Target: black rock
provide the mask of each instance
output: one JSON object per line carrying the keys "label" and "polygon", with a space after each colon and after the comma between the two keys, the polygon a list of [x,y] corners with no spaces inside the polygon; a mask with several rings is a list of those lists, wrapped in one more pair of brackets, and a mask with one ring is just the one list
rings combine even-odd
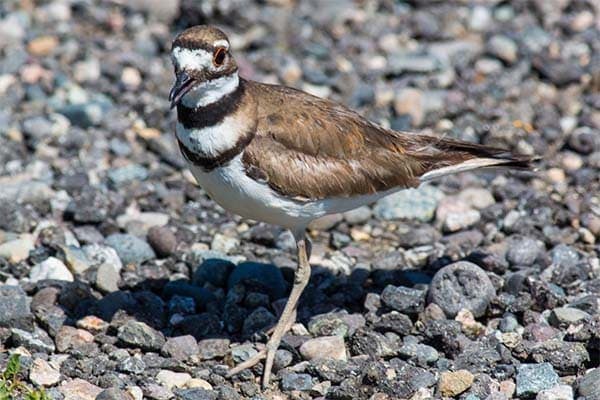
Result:
{"label": "black rock", "polygon": [[244,335],[248,336],[254,333],[265,329],[273,325],[277,322],[277,318],[264,307],[260,307],[251,312],[245,320],[243,325],[242,332]]}
{"label": "black rock", "polygon": [[235,264],[228,260],[216,258],[207,258],[195,269],[193,276],[193,283],[196,285],[201,286],[208,282],[217,287],[225,287],[227,283],[227,280],[231,272],[235,268]]}
{"label": "black rock", "polygon": [[163,287],[163,297],[170,298],[175,295],[193,298],[198,309],[202,310],[206,309],[207,304],[215,299],[215,298],[212,292],[205,288],[193,285],[183,280],[178,280],[174,281],[170,281]]}
{"label": "black rock", "polygon": [[227,286],[230,290],[239,283],[243,283],[248,286],[259,290],[270,295],[272,299],[278,299],[284,297],[287,291],[287,284],[283,277],[281,270],[274,265],[270,264],[265,264],[253,262],[244,262],[237,265],[228,278]]}
{"label": "black rock", "polygon": [[193,388],[189,389],[180,389],[175,391],[177,398],[183,400],[216,400],[219,394],[217,391],[204,389],[200,388]]}
{"label": "black rock", "polygon": [[413,324],[411,320],[407,315],[396,312],[391,312],[383,315],[380,318],[374,325],[374,328],[384,332],[391,331],[404,336],[410,334],[413,327]]}
{"label": "black rock", "polygon": [[431,283],[428,297],[429,301],[438,305],[449,317],[453,317],[463,308],[471,311],[475,317],[483,316],[491,300],[496,294],[494,287],[487,275],[481,268],[474,264],[462,261],[451,264],[439,270],[435,275]]}

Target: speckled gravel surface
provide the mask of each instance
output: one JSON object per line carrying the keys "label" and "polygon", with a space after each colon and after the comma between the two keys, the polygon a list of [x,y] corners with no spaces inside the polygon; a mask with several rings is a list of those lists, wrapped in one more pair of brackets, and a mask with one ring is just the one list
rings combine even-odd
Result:
{"label": "speckled gravel surface", "polygon": [[[12,353],[20,353],[25,384],[44,387],[51,399],[223,399],[419,399],[449,397],[472,400],[517,398],[556,399],[600,399],[600,35],[600,3],[593,0],[434,1],[340,0],[23,1],[3,0],[0,5],[0,368]],[[464,174],[383,199],[375,205],[317,221],[310,232],[313,243],[313,276],[300,304],[297,322],[277,353],[273,383],[267,391],[260,390],[261,364],[230,379],[225,377],[228,368],[256,354],[285,302],[295,267],[294,242],[288,232],[227,214],[195,186],[171,137],[176,115],[168,110],[167,96],[173,79],[168,52],[173,35],[191,24],[216,23],[229,34],[243,76],[257,80],[284,83],[347,104],[382,125],[504,146],[518,152],[543,156],[537,173]]]}

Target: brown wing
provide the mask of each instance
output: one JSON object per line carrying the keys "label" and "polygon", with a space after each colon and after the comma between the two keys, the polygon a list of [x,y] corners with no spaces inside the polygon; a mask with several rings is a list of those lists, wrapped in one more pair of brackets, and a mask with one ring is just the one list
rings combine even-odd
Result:
{"label": "brown wing", "polygon": [[289,196],[311,199],[320,199],[328,197],[346,197],[373,193],[398,187],[403,188],[419,185],[419,177],[429,171],[457,164],[487,154],[499,154],[500,150],[473,144],[388,130],[373,124],[356,113],[340,105],[291,88],[248,82],[251,90],[258,101],[258,122],[256,136],[244,152],[243,161],[250,175],[257,179],[265,181],[274,189]]}

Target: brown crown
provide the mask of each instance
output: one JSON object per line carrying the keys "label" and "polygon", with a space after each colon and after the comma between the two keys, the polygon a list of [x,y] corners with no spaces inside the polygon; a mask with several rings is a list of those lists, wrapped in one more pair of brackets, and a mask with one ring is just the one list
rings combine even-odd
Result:
{"label": "brown crown", "polygon": [[173,42],[172,48],[181,47],[191,49],[203,49],[209,51],[214,51],[213,43],[218,40],[224,40],[229,42],[227,36],[220,30],[214,27],[205,25],[199,25],[187,29],[178,35]]}

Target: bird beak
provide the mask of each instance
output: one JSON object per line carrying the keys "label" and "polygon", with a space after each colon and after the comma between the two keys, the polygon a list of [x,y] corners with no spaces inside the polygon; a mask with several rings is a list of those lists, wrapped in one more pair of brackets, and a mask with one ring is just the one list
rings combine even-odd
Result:
{"label": "bird beak", "polygon": [[176,80],[171,90],[169,95],[170,107],[172,110],[180,102],[183,97],[188,92],[193,88],[196,81],[195,79],[191,77],[185,72],[181,71],[176,74]]}

